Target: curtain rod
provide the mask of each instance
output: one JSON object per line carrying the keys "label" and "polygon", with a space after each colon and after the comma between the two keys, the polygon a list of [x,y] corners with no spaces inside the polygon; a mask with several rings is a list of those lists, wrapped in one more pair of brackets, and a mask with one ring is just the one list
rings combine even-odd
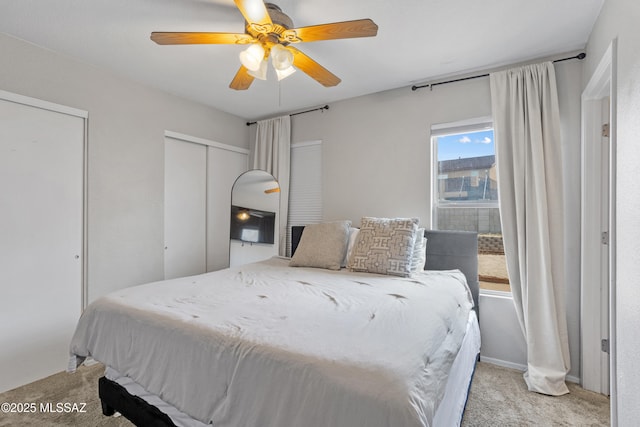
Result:
{"label": "curtain rod", "polygon": [[[462,81],[474,79],[483,77],[487,77],[491,74],[487,73],[485,74],[472,76],[445,81],[428,84],[421,85],[417,86],[415,85],[411,87],[412,92],[418,89],[428,87],[432,89],[435,86],[440,85]],[[551,62],[555,63],[573,59],[577,59],[581,60],[586,57],[586,53],[581,53],[575,56],[554,60]]]}
{"label": "curtain rod", "polygon": [[[328,110],[330,106],[326,105],[325,106],[312,109],[295,113],[289,114],[290,117],[297,115],[311,112],[321,110]],[[246,122],[247,127],[248,126],[258,123],[255,121],[251,122]]]}

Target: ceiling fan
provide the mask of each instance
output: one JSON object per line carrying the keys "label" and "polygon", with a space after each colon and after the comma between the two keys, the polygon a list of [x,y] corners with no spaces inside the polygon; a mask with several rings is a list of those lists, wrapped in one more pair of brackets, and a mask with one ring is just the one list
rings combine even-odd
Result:
{"label": "ceiling fan", "polygon": [[293,29],[293,22],[279,7],[271,3],[265,3],[261,0],[233,0],[244,17],[246,22],[245,33],[189,32],[152,32],[151,40],[161,45],[198,44],[230,44],[249,45],[247,49],[240,53],[241,66],[228,87],[237,90],[247,90],[255,78],[266,80],[267,66],[267,59],[271,57],[279,81],[294,72],[296,67],[326,87],[336,86],[342,80],[305,54],[291,45],[296,43],[338,39],[377,36],[378,26],[370,19],[364,19],[324,24]]}

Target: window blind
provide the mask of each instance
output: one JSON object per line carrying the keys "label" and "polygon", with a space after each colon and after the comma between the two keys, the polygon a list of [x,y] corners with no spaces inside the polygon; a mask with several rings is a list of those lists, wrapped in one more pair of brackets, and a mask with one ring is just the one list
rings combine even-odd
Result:
{"label": "window blind", "polygon": [[289,207],[287,231],[287,254],[291,256],[291,227],[297,225],[304,225],[312,223],[318,223],[322,221],[322,152],[321,140],[291,144],[291,153]]}

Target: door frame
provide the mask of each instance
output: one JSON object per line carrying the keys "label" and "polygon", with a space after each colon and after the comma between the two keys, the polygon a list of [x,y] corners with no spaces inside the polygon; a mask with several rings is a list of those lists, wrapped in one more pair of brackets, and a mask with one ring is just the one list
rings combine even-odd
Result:
{"label": "door frame", "polygon": [[83,160],[82,195],[82,226],[81,271],[81,309],[83,312],[88,304],[88,242],[87,238],[88,234],[88,115],[88,111],[82,110],[51,102],[10,92],[2,90],[0,90],[0,99],[28,106],[77,117],[83,119],[83,137],[82,156]]}
{"label": "door frame", "polygon": [[[616,371],[616,302],[615,298],[616,276],[616,218],[615,214],[616,196],[616,64],[617,40],[614,39],[603,56],[582,94],[582,109],[581,228],[581,381],[583,388],[611,395],[611,422],[615,426],[617,394]],[[609,117],[609,173],[608,230],[601,230],[601,192],[592,190],[599,188],[604,177],[601,165],[602,117],[602,100],[608,97],[610,102]],[[608,290],[609,299],[608,310],[609,368],[608,372],[603,372],[603,359],[606,353],[601,353],[601,321],[606,320],[606,307],[602,308],[603,290],[605,297]],[[601,231],[608,231],[608,279],[605,287],[601,286],[601,274],[603,273]]]}

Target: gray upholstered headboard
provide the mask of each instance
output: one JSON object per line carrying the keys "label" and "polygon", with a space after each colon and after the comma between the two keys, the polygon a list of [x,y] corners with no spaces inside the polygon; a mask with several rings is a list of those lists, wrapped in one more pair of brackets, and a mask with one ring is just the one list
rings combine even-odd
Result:
{"label": "gray upholstered headboard", "polygon": [[459,269],[465,276],[473,297],[476,313],[479,320],[479,292],[478,269],[478,241],[476,232],[458,231],[430,230],[426,230],[425,235],[427,239],[427,250],[425,270],[444,270]]}
{"label": "gray upholstered headboard", "polygon": [[[478,241],[476,232],[458,231],[430,230],[426,230],[425,235],[427,238],[427,250],[425,270],[445,270],[458,269],[465,275],[474,300],[475,309],[479,320],[479,292],[478,269]],[[294,226],[292,229],[292,254],[296,251],[304,226]]]}

